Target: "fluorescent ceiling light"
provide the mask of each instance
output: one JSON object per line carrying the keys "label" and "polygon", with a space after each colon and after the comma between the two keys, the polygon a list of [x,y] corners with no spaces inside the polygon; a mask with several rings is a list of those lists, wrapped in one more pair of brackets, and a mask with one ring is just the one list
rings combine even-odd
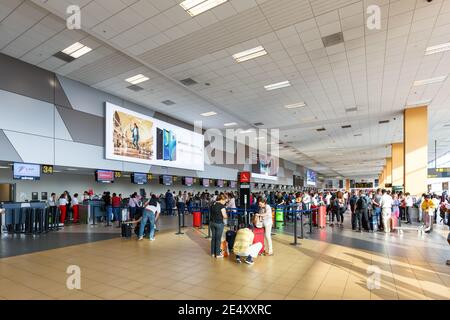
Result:
{"label": "fluorescent ceiling light", "polygon": [[68,168],[65,170],[70,171],[77,171],[77,169],[73,168]]}
{"label": "fluorescent ceiling light", "polygon": [[415,86],[418,86],[430,84],[441,82],[445,81],[447,77],[448,76],[439,76],[441,77],[437,77],[421,80],[416,81],[412,84]]}
{"label": "fluorescent ceiling light", "polygon": [[432,99],[425,99],[427,100],[422,100],[412,103],[408,103],[407,106],[412,106],[427,105],[431,103],[432,101]]}
{"label": "fluorescent ceiling light", "polygon": [[259,46],[254,48],[238,53],[233,55],[233,58],[238,62],[242,62],[256,58],[267,54],[267,51],[261,46]]}
{"label": "fluorescent ceiling light", "polygon": [[61,51],[64,53],[74,58],[78,58],[87,53],[91,51],[92,51],[92,49],[78,42],[77,42],[72,45]]}
{"label": "fluorescent ceiling light", "polygon": [[427,49],[426,47],[425,55],[429,55],[441,52],[448,51],[450,50],[450,42],[449,42],[442,44],[428,47]]}
{"label": "fluorescent ceiling light", "polygon": [[282,82],[276,83],[264,86],[264,88],[268,91],[269,91],[282,88],[291,86],[290,82],[288,81],[284,81]]}
{"label": "fluorescent ceiling light", "polygon": [[60,173],[62,172],[58,170],[54,170],[53,173]]}
{"label": "fluorescent ceiling light", "polygon": [[306,103],[304,102],[300,102],[295,104],[286,105],[285,108],[290,109],[298,108],[303,107],[307,106],[306,105]]}
{"label": "fluorescent ceiling light", "polygon": [[125,81],[135,85],[146,81],[150,79],[149,78],[141,74],[138,74],[138,75],[125,79]]}
{"label": "fluorescent ceiling light", "polygon": [[243,133],[244,134],[253,132],[253,130],[251,129],[247,129],[249,130],[240,130],[239,133]]}
{"label": "fluorescent ceiling light", "polygon": [[230,122],[232,123],[225,123],[224,126],[226,127],[235,126],[238,124],[234,122]]}
{"label": "fluorescent ceiling light", "polygon": [[216,112],[210,111],[211,112],[206,112],[201,114],[201,116],[208,117],[218,114]]}
{"label": "fluorescent ceiling light", "polygon": [[10,169],[10,167],[8,166],[0,166],[0,169]]}
{"label": "fluorescent ceiling light", "polygon": [[186,0],[182,2],[181,1],[180,5],[183,9],[189,13],[192,17],[200,14],[211,9],[224,3],[228,1],[229,0]]}
{"label": "fluorescent ceiling light", "polygon": [[265,137],[257,137],[254,139],[259,140],[265,139]]}

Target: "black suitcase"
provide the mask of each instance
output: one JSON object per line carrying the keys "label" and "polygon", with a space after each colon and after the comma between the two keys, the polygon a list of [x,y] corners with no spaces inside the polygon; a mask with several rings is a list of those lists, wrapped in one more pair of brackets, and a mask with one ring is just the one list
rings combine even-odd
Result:
{"label": "black suitcase", "polygon": [[132,224],[130,223],[123,223],[121,227],[121,236],[125,238],[131,238],[132,234]]}
{"label": "black suitcase", "polygon": [[229,229],[226,233],[226,239],[228,246],[229,252],[232,252],[236,235],[236,231],[230,230]]}

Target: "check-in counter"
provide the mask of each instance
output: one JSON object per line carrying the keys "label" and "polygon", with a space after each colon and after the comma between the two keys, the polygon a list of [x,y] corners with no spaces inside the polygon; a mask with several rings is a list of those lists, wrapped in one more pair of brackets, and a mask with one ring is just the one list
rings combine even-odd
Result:
{"label": "check-in counter", "polygon": [[44,233],[48,231],[48,211],[46,203],[42,202],[26,202],[22,203],[7,203],[3,205],[4,213],[2,216],[2,232],[15,233],[25,233],[27,234]]}
{"label": "check-in counter", "polygon": [[86,202],[83,202],[83,204],[88,206],[87,211],[88,209],[88,222],[95,224],[102,220],[103,218],[103,221],[106,217],[106,213],[104,203],[104,201],[100,200],[90,200]]}
{"label": "check-in counter", "polygon": [[90,220],[89,221],[90,213],[90,207],[88,203],[87,202],[85,203],[79,204],[79,220],[81,224],[88,224]]}

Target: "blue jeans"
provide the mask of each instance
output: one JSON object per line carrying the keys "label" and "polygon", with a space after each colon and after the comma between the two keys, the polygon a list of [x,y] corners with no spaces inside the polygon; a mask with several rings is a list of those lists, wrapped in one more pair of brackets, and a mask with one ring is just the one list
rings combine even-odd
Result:
{"label": "blue jeans", "polygon": [[113,213],[112,206],[106,206],[106,216],[107,224],[110,224],[111,220],[111,217]]}
{"label": "blue jeans", "polygon": [[181,202],[177,203],[177,206],[179,214],[182,215],[185,213],[185,203]]}
{"label": "blue jeans", "polygon": [[375,207],[374,212],[374,214],[376,217],[379,228],[380,227],[382,222],[381,219],[381,207]]}
{"label": "blue jeans", "polygon": [[172,213],[173,209],[173,208],[171,204],[166,203],[166,209],[167,215],[171,216],[173,212]]}
{"label": "blue jeans", "polygon": [[139,235],[139,237],[143,237],[146,224],[147,224],[147,220],[150,224],[150,233],[149,235],[150,239],[154,238],[155,230],[155,213],[151,211],[147,210],[144,210],[140,226]]}
{"label": "blue jeans", "polygon": [[222,223],[218,223],[210,222],[211,234],[211,255],[219,256],[220,255],[220,251],[222,235],[224,228],[224,224]]}
{"label": "blue jeans", "polygon": [[114,220],[117,221],[121,221],[121,208],[119,207],[113,207],[112,209],[114,217]]}
{"label": "blue jeans", "polygon": [[130,219],[133,220],[136,213],[136,207],[129,207],[130,211]]}

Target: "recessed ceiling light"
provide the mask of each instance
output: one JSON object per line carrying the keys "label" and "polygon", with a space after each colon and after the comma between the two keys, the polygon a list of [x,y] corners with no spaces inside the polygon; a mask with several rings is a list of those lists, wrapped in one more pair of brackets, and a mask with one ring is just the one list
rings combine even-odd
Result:
{"label": "recessed ceiling light", "polygon": [[287,105],[285,105],[285,108],[290,109],[298,108],[303,107],[307,106],[306,105],[306,103],[304,102],[299,102],[299,103]]}
{"label": "recessed ceiling light", "polygon": [[415,81],[413,84],[414,86],[418,86],[430,84],[441,82],[445,81],[447,77],[448,76],[438,76],[440,77],[436,77],[422,80]]}
{"label": "recessed ceiling light", "polygon": [[249,130],[239,130],[239,133],[243,133],[244,134],[253,132],[253,130],[251,129],[247,129]]}
{"label": "recessed ceiling light", "polygon": [[[355,134],[354,137],[358,137],[362,136],[362,134]],[[364,153],[363,152],[363,154],[364,154]]]}
{"label": "recessed ceiling light", "polygon": [[253,48],[233,55],[233,57],[238,63],[253,59],[267,54],[267,52],[262,46],[258,46],[258,47]]}
{"label": "recessed ceiling light", "polygon": [[238,124],[234,122],[230,122],[232,123],[225,123],[224,126],[226,127],[235,126]]}
{"label": "recessed ceiling light", "polygon": [[442,44],[428,47],[426,48],[425,55],[429,55],[441,52],[448,51],[450,50],[450,42],[449,42]]}
{"label": "recessed ceiling light", "polygon": [[266,138],[262,136],[261,137],[257,137],[254,139],[258,140],[262,140]]}
{"label": "recessed ceiling light", "polygon": [[77,42],[63,50],[62,51],[63,53],[68,55],[74,58],[78,58],[87,53],[93,50],[89,47],[78,42]]}
{"label": "recessed ceiling light", "polygon": [[282,82],[276,83],[264,86],[264,88],[268,91],[269,91],[282,88],[291,86],[290,82],[288,81],[284,81]]}
{"label": "recessed ceiling light", "polygon": [[146,81],[150,79],[149,78],[141,74],[138,74],[138,75],[125,79],[125,81],[135,85]]}
{"label": "recessed ceiling light", "polygon": [[189,13],[192,17],[200,14],[211,9],[224,3],[228,1],[229,0],[186,0],[182,2],[181,1],[180,5],[183,9]]}
{"label": "recessed ceiling light", "polygon": [[77,169],[73,168],[68,168],[65,170],[70,171],[77,171]]}
{"label": "recessed ceiling light", "polygon": [[217,115],[217,113],[212,111],[208,112],[206,112],[201,114],[201,116],[208,117],[212,116]]}

